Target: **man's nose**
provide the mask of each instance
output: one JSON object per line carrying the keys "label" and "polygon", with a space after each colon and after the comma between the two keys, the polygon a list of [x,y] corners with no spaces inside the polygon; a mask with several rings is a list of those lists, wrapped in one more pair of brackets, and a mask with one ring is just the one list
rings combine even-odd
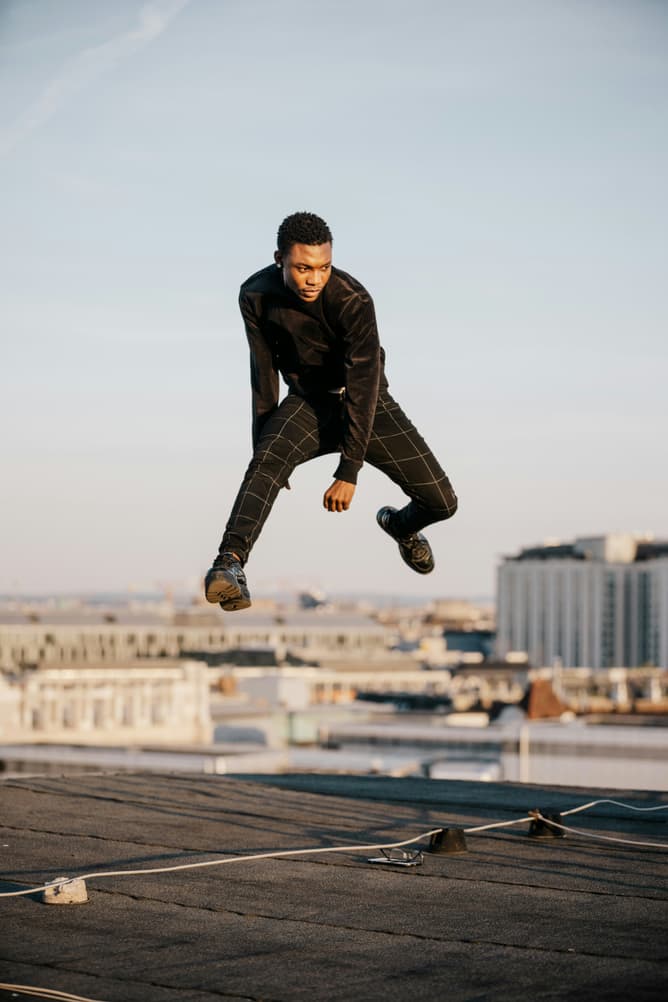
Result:
{"label": "man's nose", "polygon": [[306,284],[310,286],[318,286],[318,278],[315,273],[308,273],[306,279]]}

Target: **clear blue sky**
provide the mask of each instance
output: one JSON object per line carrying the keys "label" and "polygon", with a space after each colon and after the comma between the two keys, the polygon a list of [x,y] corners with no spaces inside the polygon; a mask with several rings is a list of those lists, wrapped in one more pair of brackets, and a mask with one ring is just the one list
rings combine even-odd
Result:
{"label": "clear blue sky", "polygon": [[395,487],[365,467],[351,512],[333,516],[320,506],[337,461],[329,456],[300,469],[281,496],[247,568],[255,592],[281,585],[441,596],[491,595],[499,556],[541,539],[628,529],[668,536],[667,351],[668,4],[654,0],[325,0],[317,4],[264,0],[5,1],[0,7],[0,169],[2,284],[0,591],[63,591],[195,584],[209,565],[250,452],[250,415],[247,348],[236,304],[239,282],[271,260],[277,223],[289,212],[305,209],[324,215],[335,235],[335,263],[357,276],[374,296],[391,389],[437,453],[461,497],[455,519],[430,530],[438,567],[429,578],[411,574],[373,519],[380,503],[401,503]]}

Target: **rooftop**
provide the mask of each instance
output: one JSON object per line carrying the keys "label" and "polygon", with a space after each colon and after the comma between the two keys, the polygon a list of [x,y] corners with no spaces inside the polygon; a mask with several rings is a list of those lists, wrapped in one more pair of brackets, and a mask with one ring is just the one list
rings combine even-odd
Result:
{"label": "rooftop", "polygon": [[577,560],[624,564],[656,560],[668,556],[668,540],[654,540],[651,536],[634,533],[610,533],[605,535],[589,537],[578,537],[573,541],[547,541],[542,544],[523,548],[517,555],[507,557],[506,560],[515,561]]}
{"label": "rooftop", "polygon": [[[210,629],[211,624],[207,609],[203,615],[193,614],[185,623],[173,621],[173,617],[147,612],[137,613],[122,609],[111,613],[93,607],[81,609],[7,610],[0,609],[0,626],[11,627],[68,627],[86,629],[124,629],[130,627],[139,629],[186,630],[190,627]],[[290,610],[277,614],[251,609],[242,611],[232,619],[225,618],[217,609],[212,622],[226,633],[233,635],[255,629],[277,632],[294,629],[310,633],[327,633],[350,630],[384,636],[385,628],[369,616],[355,612],[311,611]]]}
{"label": "rooftop", "polygon": [[[257,860],[161,874],[86,878],[89,901],[83,905],[45,906],[39,894],[1,899],[0,981],[74,993],[104,1002],[249,1002],[419,1000],[618,999],[659,999],[668,988],[668,811],[633,811],[607,802],[568,817],[565,812],[607,793],[528,785],[335,776],[222,777],[101,773],[58,777],[28,776],[0,782],[0,892],[25,889],[65,875],[73,877],[101,870],[144,869],[282,850],[351,846],[350,851]],[[470,827],[525,818],[531,808],[562,813],[563,823],[589,833],[660,846],[636,846],[569,833],[565,839],[528,837],[528,823],[466,834],[467,853],[425,855],[423,865],[409,868],[367,862],[379,852],[353,848],[408,839],[437,828]],[[638,808],[668,805],[668,794],[615,794],[615,798]],[[15,997],[0,989],[0,999]]]}

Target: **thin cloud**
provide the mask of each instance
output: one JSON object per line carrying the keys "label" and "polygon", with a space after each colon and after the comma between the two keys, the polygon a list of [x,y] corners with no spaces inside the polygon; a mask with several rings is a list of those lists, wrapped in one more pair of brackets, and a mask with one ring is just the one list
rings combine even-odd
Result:
{"label": "thin cloud", "polygon": [[178,13],[188,4],[191,0],[155,0],[142,6],[138,13],[138,24],[131,29],[112,38],[102,44],[85,49],[63,66],[60,73],[49,82],[36,100],[26,111],[22,118],[0,136],[0,156],[6,156],[32,133],[55,115],[67,101],[102,75],[111,71],[120,63],[159,37]]}

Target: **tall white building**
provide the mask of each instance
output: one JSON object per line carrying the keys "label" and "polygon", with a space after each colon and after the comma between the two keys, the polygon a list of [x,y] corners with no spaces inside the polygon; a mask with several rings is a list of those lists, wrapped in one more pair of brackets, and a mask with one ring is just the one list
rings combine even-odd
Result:
{"label": "tall white building", "polygon": [[518,555],[505,558],[498,570],[497,612],[497,655],[503,658],[511,651],[527,652],[530,663],[539,666],[560,663],[568,667],[601,667],[654,665],[668,669],[668,543],[620,533],[596,537],[578,538],[572,543],[547,544],[522,550]]}

